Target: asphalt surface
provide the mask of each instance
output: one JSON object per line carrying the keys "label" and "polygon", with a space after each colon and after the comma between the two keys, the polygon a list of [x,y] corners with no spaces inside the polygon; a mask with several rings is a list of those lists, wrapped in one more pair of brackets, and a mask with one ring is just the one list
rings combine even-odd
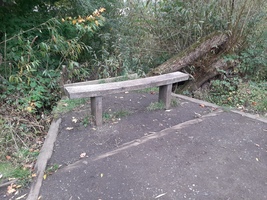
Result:
{"label": "asphalt surface", "polygon": [[[44,200],[107,200],[111,199],[136,200],[148,200],[153,199],[168,200],[191,199],[204,200],[267,199],[267,120],[259,120],[255,117],[223,110],[215,106],[190,99],[176,97],[179,102],[177,106],[169,110],[148,111],[147,108],[151,101],[157,101],[157,94],[131,93],[127,94],[115,95],[104,98],[105,111],[112,111],[127,109],[130,114],[119,119],[107,121],[103,126],[98,128],[91,126],[83,127],[81,123],[72,122],[74,118],[81,122],[89,112],[87,108],[70,113],[63,116],[53,154],[49,162],[50,167],[56,164],[61,166],[58,170],[43,181],[39,195]],[[67,130],[69,126],[74,129]]]}

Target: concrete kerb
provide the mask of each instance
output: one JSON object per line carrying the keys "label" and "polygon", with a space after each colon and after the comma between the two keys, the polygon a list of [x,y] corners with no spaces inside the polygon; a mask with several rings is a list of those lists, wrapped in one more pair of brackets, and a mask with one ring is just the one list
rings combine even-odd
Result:
{"label": "concrete kerb", "polygon": [[35,170],[37,175],[35,179],[36,180],[33,180],[29,194],[27,198],[27,200],[37,200],[40,190],[42,183],[45,170],[49,159],[51,158],[53,151],[54,144],[56,140],[58,134],[59,128],[61,122],[61,118],[57,120],[52,122],[50,127],[46,138],[43,146],[38,157],[35,166]]}
{"label": "concrete kerb", "polygon": [[[222,109],[222,107],[215,104],[214,104],[197,99],[189,97],[182,95],[172,93],[172,96],[176,97],[193,102],[194,103],[203,104],[203,105],[215,108],[219,108]],[[231,109],[228,111],[239,114],[246,117],[256,120],[266,123],[267,123],[267,118],[264,118],[257,115],[249,114],[251,113],[246,113],[236,110]]]}

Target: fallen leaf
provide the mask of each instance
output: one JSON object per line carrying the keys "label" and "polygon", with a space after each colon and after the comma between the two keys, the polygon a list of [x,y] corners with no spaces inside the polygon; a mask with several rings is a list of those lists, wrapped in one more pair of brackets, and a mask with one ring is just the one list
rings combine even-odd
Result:
{"label": "fallen leaf", "polygon": [[8,160],[12,159],[10,158],[12,157],[7,155],[6,158]]}
{"label": "fallen leaf", "polygon": [[67,127],[66,130],[73,130],[73,127]]}
{"label": "fallen leaf", "polygon": [[255,106],[258,104],[256,102],[252,102],[252,105]]}
{"label": "fallen leaf", "polygon": [[13,184],[12,184],[8,186],[7,189],[7,194],[11,194],[17,191],[16,190],[16,189],[13,188]]}
{"label": "fallen leaf", "polygon": [[22,187],[22,185],[16,185],[15,188],[18,189]]}
{"label": "fallen leaf", "polygon": [[63,106],[67,107],[68,105],[69,104],[66,103],[62,104]]}
{"label": "fallen leaf", "polygon": [[206,106],[203,104],[198,105],[203,108]]}
{"label": "fallen leaf", "polygon": [[45,173],[43,176],[44,181],[45,179],[46,181],[47,176]]}
{"label": "fallen leaf", "polygon": [[86,155],[86,153],[81,153],[80,156],[80,158],[84,158]]}
{"label": "fallen leaf", "polygon": [[77,123],[78,119],[77,119],[74,117],[72,117],[72,122]]}

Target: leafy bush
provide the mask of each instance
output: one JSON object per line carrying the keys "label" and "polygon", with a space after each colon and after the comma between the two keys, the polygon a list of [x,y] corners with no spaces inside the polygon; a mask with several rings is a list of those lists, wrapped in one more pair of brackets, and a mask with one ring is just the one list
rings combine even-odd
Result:
{"label": "leafy bush", "polygon": [[[97,31],[98,27],[103,25],[104,19],[101,14],[106,9],[102,8],[95,11],[92,15],[74,18],[70,17],[64,18],[61,22],[55,18],[49,20],[36,27],[15,35],[1,43],[5,45],[4,61],[0,67],[1,74],[3,74],[3,80],[2,85],[4,92],[0,97],[1,100],[8,99],[13,103],[18,103],[18,107],[31,112],[42,112],[52,106],[57,101],[60,96],[60,88],[59,83],[61,64],[67,64],[69,71],[69,78],[82,74],[84,70],[79,68],[79,64],[76,62],[81,52],[90,48],[81,41],[84,36],[92,37],[94,32]],[[67,36],[66,38],[63,34],[66,29],[71,31],[74,37]],[[35,33],[40,31],[45,33],[44,37],[40,36],[33,37]]]}
{"label": "leafy bush", "polygon": [[251,112],[263,113],[267,113],[267,98],[266,100],[267,92],[267,84],[264,82],[258,83],[250,81],[248,82],[243,82],[242,79],[236,78],[229,79],[224,80],[216,80],[211,83],[211,88],[208,93],[204,98],[205,100],[224,106],[229,106]]}

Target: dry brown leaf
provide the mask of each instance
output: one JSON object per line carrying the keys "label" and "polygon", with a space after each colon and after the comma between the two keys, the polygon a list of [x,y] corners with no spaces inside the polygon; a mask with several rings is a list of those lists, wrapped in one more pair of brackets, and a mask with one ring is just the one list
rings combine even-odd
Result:
{"label": "dry brown leaf", "polygon": [[12,157],[7,155],[6,158],[8,160],[12,159],[10,158]]}
{"label": "dry brown leaf", "polygon": [[11,194],[15,192],[17,191],[15,190],[17,189],[13,188],[13,184],[12,184],[8,186],[7,189],[7,194]]}

